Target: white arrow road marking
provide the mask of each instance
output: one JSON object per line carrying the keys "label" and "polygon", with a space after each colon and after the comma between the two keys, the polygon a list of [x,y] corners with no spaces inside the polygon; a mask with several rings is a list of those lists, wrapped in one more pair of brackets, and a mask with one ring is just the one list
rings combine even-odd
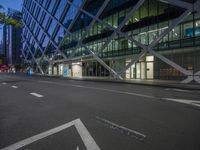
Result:
{"label": "white arrow road marking", "polygon": [[192,100],[180,99],[166,98],[162,98],[162,100],[164,100],[176,102],[186,104],[195,106],[200,107],[200,101],[196,100]]}
{"label": "white arrow road marking", "polygon": [[10,86],[13,88],[19,88],[16,86]]}
{"label": "white arrow road marking", "polygon": [[29,93],[32,95],[36,97],[40,97],[38,98],[45,97],[43,95],[36,93]]}
{"label": "white arrow road marking", "polygon": [[[9,146],[2,149],[0,150],[16,150],[23,147],[28,145],[34,142],[42,139],[49,136],[66,129],[74,125],[78,131],[87,149],[88,150],[100,150],[100,149],[88,131],[80,119],[77,119],[70,122],[57,127],[41,133],[36,135],[23,140]],[[77,149],[79,150],[79,148]]]}

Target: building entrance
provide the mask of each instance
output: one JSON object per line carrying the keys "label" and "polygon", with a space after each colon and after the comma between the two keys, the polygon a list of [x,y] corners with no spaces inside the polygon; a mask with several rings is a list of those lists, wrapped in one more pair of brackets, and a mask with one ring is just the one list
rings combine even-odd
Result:
{"label": "building entrance", "polygon": [[[145,60],[143,59],[138,62],[134,64],[128,69],[126,71],[126,79],[153,79],[154,77],[154,57],[152,56],[146,56]],[[127,60],[126,64],[128,64],[130,61],[131,60]]]}

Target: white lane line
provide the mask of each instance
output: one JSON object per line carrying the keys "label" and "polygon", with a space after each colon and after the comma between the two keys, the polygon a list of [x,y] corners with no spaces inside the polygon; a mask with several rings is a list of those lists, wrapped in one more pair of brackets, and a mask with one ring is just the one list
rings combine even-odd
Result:
{"label": "white lane line", "polygon": [[167,88],[164,90],[168,91],[172,91],[183,92],[191,93],[193,91],[181,89],[173,88]]}
{"label": "white lane line", "polygon": [[16,86],[10,86],[13,88],[19,88]]}
{"label": "white lane line", "polygon": [[190,105],[191,105],[195,106],[200,107],[200,100],[193,100],[181,99],[167,98],[162,98],[162,100],[164,100],[176,102],[185,104]]}
{"label": "white lane line", "polygon": [[8,83],[4,82],[1,84],[5,85]]}
{"label": "white lane line", "polygon": [[77,146],[76,150],[79,150],[79,147]]}
{"label": "white lane line", "polygon": [[0,150],[16,150],[32,143],[46,137],[61,131],[72,126],[74,123],[74,121],[70,122],[55,128],[49,130],[36,135],[23,140],[9,146],[2,149]]}
{"label": "white lane line", "polygon": [[179,92],[189,92],[187,93],[192,92],[188,90],[178,89],[174,88],[173,90]]}
{"label": "white lane line", "polygon": [[38,98],[45,97],[43,95],[36,93],[29,93],[32,95],[36,97],[40,97]]}
{"label": "white lane line", "polygon": [[75,120],[75,126],[78,132],[81,137],[81,138],[85,145],[87,150],[100,150],[100,149],[93,138],[92,137],[89,132],[80,119],[76,119],[78,120]]}
{"label": "white lane line", "polygon": [[141,141],[142,141],[147,137],[146,135],[139,132],[135,130],[133,130],[123,126],[117,124],[103,118],[96,116],[97,121],[99,121],[104,124],[107,125],[113,129],[117,129],[121,132],[131,136],[133,136],[137,139]]}
{"label": "white lane line", "polygon": [[48,82],[44,81],[38,81],[38,82],[51,84],[65,86],[71,86],[81,88],[90,89],[94,90],[105,91],[114,93],[123,94],[136,96],[148,98],[156,98],[156,97],[148,95],[142,94],[131,92],[122,91],[109,89],[103,88],[99,88],[95,87],[87,86],[72,84],[63,84],[52,82],[46,81]]}
{"label": "white lane line", "polygon": [[78,85],[70,85],[72,86],[80,88],[91,89],[93,89],[103,91],[111,92],[121,94],[132,95],[141,97],[152,98],[156,98],[153,96],[142,94],[132,92],[128,92],[124,91],[114,90],[103,88],[90,87],[86,86]]}
{"label": "white lane line", "polygon": [[44,83],[54,83],[51,81],[39,81],[37,82]]}
{"label": "white lane line", "polygon": [[36,135],[23,140],[9,146],[2,149],[0,150],[16,150],[23,147],[28,145],[34,142],[42,139],[49,136],[59,132],[68,128],[74,125],[78,131],[87,149],[88,150],[100,150],[100,149],[88,131],[80,119],[77,119],[65,124],[52,129],[46,131]]}

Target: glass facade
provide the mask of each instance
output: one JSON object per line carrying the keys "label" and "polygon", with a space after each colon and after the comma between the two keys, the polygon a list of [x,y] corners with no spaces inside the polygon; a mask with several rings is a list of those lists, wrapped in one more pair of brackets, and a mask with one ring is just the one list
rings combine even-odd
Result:
{"label": "glass facade", "polygon": [[[73,76],[73,63],[81,62],[81,76],[112,77],[112,73],[102,64],[92,57],[89,49],[95,53],[106,65],[112,68],[117,72],[121,72],[125,67],[133,58],[138,56],[142,51],[141,46],[126,37],[132,38],[139,43],[148,46],[166,30],[171,27],[172,23],[184,13],[186,9],[181,7],[155,0],[145,0],[143,4],[130,16],[127,15],[140,0],[110,0],[106,7],[102,8],[105,1],[99,0],[58,0],[54,1],[48,0],[25,0],[23,6],[23,19],[25,24],[23,34],[25,41],[24,48],[24,52],[28,61],[33,62],[33,57],[40,60],[39,62],[47,74],[58,74],[60,65],[66,65],[71,72],[70,76]],[[185,69],[195,72],[200,71],[200,15],[193,10],[191,14],[171,29],[153,48],[154,51],[175,63]],[[124,79],[171,79],[180,80],[184,79],[186,75],[157,57],[148,52],[125,71],[121,74]],[[114,29],[122,26],[120,30],[123,34],[118,33],[114,33]],[[195,4],[196,0],[188,0],[187,4]],[[95,15],[99,15],[97,20],[93,20]],[[127,21],[123,22],[126,17]],[[53,65],[49,62],[54,62]],[[51,69],[56,67],[58,69]],[[100,16],[98,13],[101,11]],[[153,57],[150,61],[148,60]]]}

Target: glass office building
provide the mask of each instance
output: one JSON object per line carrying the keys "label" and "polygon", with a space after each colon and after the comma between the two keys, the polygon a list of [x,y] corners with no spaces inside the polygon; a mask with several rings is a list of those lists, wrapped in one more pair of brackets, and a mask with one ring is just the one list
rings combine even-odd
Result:
{"label": "glass office building", "polygon": [[168,0],[77,0],[24,0],[23,5],[23,19],[24,23],[23,34],[23,55],[26,61],[34,67],[35,71],[43,74],[63,76],[74,77],[90,77],[113,78],[128,80],[136,79],[149,80],[147,79],[175,80],[179,80],[187,83],[193,81],[200,83],[200,6],[199,0],[178,0],[176,1]]}
{"label": "glass office building", "polygon": [[[3,58],[2,63],[12,66],[12,65],[17,66],[18,66],[22,63],[21,60],[21,53],[22,45],[21,40],[22,40],[21,36],[22,32],[22,28],[21,27],[17,27],[7,24],[6,23],[3,27],[3,39],[2,44]],[[18,21],[20,21],[22,18],[22,13],[14,9],[8,8],[8,14],[7,12],[8,17],[10,17]]]}

